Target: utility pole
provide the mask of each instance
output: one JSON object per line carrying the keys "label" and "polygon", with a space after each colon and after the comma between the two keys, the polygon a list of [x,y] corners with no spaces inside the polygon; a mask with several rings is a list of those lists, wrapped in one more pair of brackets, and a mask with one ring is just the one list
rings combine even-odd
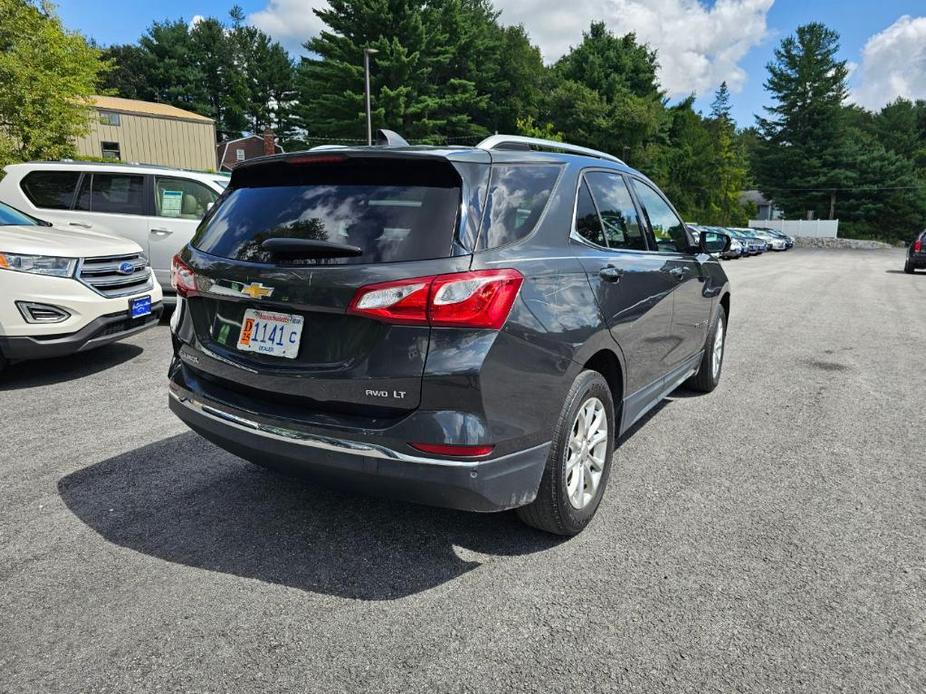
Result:
{"label": "utility pole", "polygon": [[366,114],[367,122],[367,135],[368,145],[372,145],[372,132],[371,109],[370,68],[370,55],[378,53],[377,49],[366,47],[364,51],[365,89]]}
{"label": "utility pole", "polygon": [[835,219],[836,190],[832,190],[831,193],[830,200],[829,219],[831,220]]}

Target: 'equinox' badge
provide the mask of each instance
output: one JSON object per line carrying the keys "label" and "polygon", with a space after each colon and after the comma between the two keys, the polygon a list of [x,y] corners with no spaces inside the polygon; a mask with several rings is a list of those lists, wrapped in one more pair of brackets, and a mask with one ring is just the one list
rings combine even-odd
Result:
{"label": "'equinox' badge", "polygon": [[274,290],[272,287],[266,287],[258,282],[256,283],[252,282],[252,283],[241,288],[240,293],[247,295],[254,299],[257,299],[271,296]]}

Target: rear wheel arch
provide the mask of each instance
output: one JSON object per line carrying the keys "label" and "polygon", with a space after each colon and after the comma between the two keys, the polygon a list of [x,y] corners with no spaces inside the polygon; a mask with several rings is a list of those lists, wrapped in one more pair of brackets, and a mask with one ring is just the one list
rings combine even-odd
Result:
{"label": "rear wheel arch", "polygon": [[589,358],[584,364],[583,369],[592,370],[601,374],[606,381],[611,392],[615,411],[615,418],[619,425],[623,401],[624,375],[620,360],[613,350],[601,349]]}

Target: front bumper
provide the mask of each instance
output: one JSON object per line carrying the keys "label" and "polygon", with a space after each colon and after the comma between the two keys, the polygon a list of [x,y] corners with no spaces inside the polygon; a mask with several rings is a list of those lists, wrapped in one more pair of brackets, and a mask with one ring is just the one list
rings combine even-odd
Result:
{"label": "front bumper", "polygon": [[424,504],[477,512],[501,511],[525,505],[536,497],[549,449],[548,443],[497,458],[477,460],[445,459],[406,454],[372,442],[348,439],[296,428],[284,421],[271,420],[208,399],[170,382],[169,408],[193,430],[222,448],[253,463],[289,474],[312,477],[354,490]]}
{"label": "front bumper", "polygon": [[74,333],[37,336],[8,336],[0,335],[0,351],[7,360],[14,361],[59,357],[96,348],[128,337],[156,325],[163,310],[162,303],[153,304],[149,315],[135,319],[129,318],[127,310],[98,317]]}

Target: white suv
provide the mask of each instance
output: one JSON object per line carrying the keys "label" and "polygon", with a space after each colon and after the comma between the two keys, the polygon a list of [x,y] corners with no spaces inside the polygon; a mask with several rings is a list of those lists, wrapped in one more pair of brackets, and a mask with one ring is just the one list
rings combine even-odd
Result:
{"label": "white suv", "polygon": [[161,288],[154,279],[141,248],[133,241],[83,230],[55,228],[0,202],[0,372],[8,362],[60,356],[93,348],[118,340],[155,325],[163,309]]}
{"label": "white suv", "polygon": [[127,238],[138,244],[146,254],[169,303],[175,298],[170,283],[171,259],[192,237],[200,221],[227,185],[228,177],[221,174],[210,174],[146,165],[62,161],[58,162],[33,162],[6,166],[6,176],[0,181],[0,201],[66,229],[90,230]]}

